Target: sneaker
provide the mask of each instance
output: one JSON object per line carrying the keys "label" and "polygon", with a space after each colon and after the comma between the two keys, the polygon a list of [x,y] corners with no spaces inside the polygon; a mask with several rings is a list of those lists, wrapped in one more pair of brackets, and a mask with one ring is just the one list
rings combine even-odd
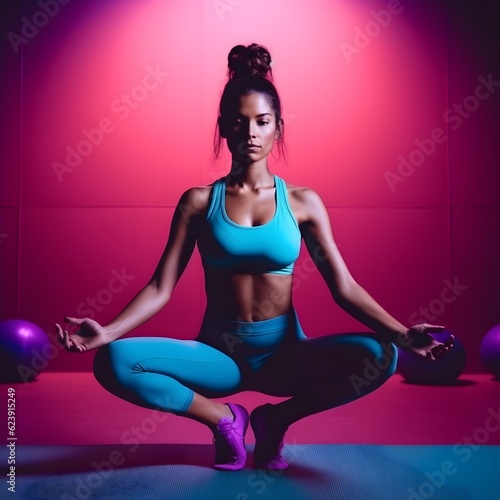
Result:
{"label": "sneaker", "polygon": [[251,424],[256,440],[253,456],[256,467],[269,470],[280,470],[288,468],[288,464],[284,459],[282,454],[284,442],[284,435],[287,429],[273,429],[266,420],[267,410],[273,405],[269,404],[265,404],[254,409],[251,414],[250,419]]}
{"label": "sneaker", "polygon": [[216,455],[214,468],[218,470],[240,470],[244,468],[246,464],[245,434],[248,427],[249,419],[248,413],[244,407],[238,404],[226,403],[233,414],[234,418],[226,417],[222,418],[213,431],[214,436],[213,441],[216,448]]}

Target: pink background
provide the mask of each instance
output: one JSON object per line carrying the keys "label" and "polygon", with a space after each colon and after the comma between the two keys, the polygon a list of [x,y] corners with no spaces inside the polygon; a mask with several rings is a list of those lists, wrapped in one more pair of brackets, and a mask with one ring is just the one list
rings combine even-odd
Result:
{"label": "pink background", "polygon": [[[485,332],[500,321],[499,293],[500,207],[498,162],[500,86],[481,101],[472,98],[481,78],[499,82],[497,12],[485,2],[471,2],[468,7],[449,1],[255,0],[73,1],[63,5],[52,1],[44,18],[41,2],[23,1],[3,6],[1,42],[2,72],[0,155],[0,319],[20,317],[33,321],[48,332],[64,316],[94,315],[103,324],[113,318],[150,278],[165,244],[172,213],[181,193],[190,186],[210,183],[228,171],[228,155],[213,163],[211,158],[216,109],[225,78],[227,52],[236,44],[262,43],[271,50],[275,80],[285,106],[287,162],[272,160],[272,170],[294,184],[310,186],[320,193],[329,211],[337,243],[355,278],[392,314],[406,325],[421,317],[420,308],[429,308],[434,322],[448,326],[467,347],[469,372],[485,372],[479,357],[479,344]],[[366,329],[336,306],[304,250],[296,267],[295,304],[304,328],[309,335]],[[199,256],[196,251],[169,304],[153,319],[128,335],[161,335],[183,338],[195,338],[204,309],[203,279]],[[56,353],[46,366],[48,371],[90,371],[94,354]],[[391,188],[386,172],[398,175],[399,158],[419,160],[424,160]],[[74,168],[56,176],[54,162],[64,163],[70,147],[86,154]],[[442,295],[449,281],[466,288]],[[441,128],[447,139],[438,143],[429,139]],[[416,153],[418,140],[428,144],[428,154]],[[468,116],[460,117],[454,105],[469,106]],[[85,131],[92,131],[96,145],[85,144]],[[160,71],[155,80],[147,76],[152,69]],[[107,133],[94,132],[104,122]],[[111,281],[116,274],[127,276],[121,281]],[[25,31],[23,44],[14,40]],[[123,94],[133,95],[128,105]]]}

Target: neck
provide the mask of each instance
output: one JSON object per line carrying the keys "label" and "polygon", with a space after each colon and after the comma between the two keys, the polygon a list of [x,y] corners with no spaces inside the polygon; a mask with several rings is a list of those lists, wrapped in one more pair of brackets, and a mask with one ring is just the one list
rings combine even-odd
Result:
{"label": "neck", "polygon": [[267,187],[274,184],[274,176],[268,167],[267,162],[244,163],[239,159],[233,156],[231,170],[227,176],[228,184],[231,185],[245,185],[252,189]]}

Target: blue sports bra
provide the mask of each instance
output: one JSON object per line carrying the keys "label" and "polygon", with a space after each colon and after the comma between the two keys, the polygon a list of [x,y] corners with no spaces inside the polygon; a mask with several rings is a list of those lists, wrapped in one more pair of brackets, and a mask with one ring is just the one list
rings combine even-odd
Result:
{"label": "blue sports bra", "polygon": [[206,221],[200,232],[197,243],[204,269],[209,272],[236,273],[247,273],[292,274],[295,260],[299,257],[301,238],[301,234],[297,223],[289,204],[286,185],[283,179],[274,174],[275,186],[275,212],[273,218],[265,224],[257,226],[242,226],[232,221],[227,215],[225,205],[226,184],[224,176],[213,183],[211,200],[208,208]]}

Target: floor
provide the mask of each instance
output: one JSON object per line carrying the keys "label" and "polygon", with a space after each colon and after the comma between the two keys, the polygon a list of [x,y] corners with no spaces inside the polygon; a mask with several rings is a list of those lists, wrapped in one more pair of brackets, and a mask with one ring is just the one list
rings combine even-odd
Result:
{"label": "floor", "polygon": [[[396,374],[379,390],[350,404],[309,417],[291,426],[286,436],[288,444],[383,444],[407,445],[424,444],[431,445],[444,444],[460,446],[500,445],[500,383],[488,375],[464,374],[455,386],[420,386],[405,383],[401,376]],[[209,430],[196,422],[170,414],[136,407],[109,394],[95,381],[91,373],[46,373],[40,374],[37,381],[27,384],[0,384],[0,406],[6,408],[7,388],[12,387],[16,390],[16,433],[18,445],[43,445],[116,444],[127,445],[176,443],[181,444],[211,444],[212,435]],[[274,402],[281,400],[251,392],[245,392],[232,397],[231,401],[243,404],[250,410],[266,401]],[[255,443],[253,434],[250,428],[247,435],[247,444]]]}
{"label": "floor", "polygon": [[[255,469],[251,460],[252,444],[248,448],[247,466],[242,470],[229,473],[214,470],[212,466],[214,453],[211,445],[147,444],[134,448],[124,445],[79,445],[69,446],[23,445],[17,449],[18,457],[16,465],[15,494],[11,497],[26,500],[166,500],[227,500],[424,500],[499,500],[500,478],[497,472],[500,455],[500,446],[481,446],[469,456],[455,453],[452,445],[364,445],[342,444],[306,444],[285,446],[284,454],[291,466],[285,471],[264,471]],[[9,498],[6,485],[0,488],[0,498]]]}

